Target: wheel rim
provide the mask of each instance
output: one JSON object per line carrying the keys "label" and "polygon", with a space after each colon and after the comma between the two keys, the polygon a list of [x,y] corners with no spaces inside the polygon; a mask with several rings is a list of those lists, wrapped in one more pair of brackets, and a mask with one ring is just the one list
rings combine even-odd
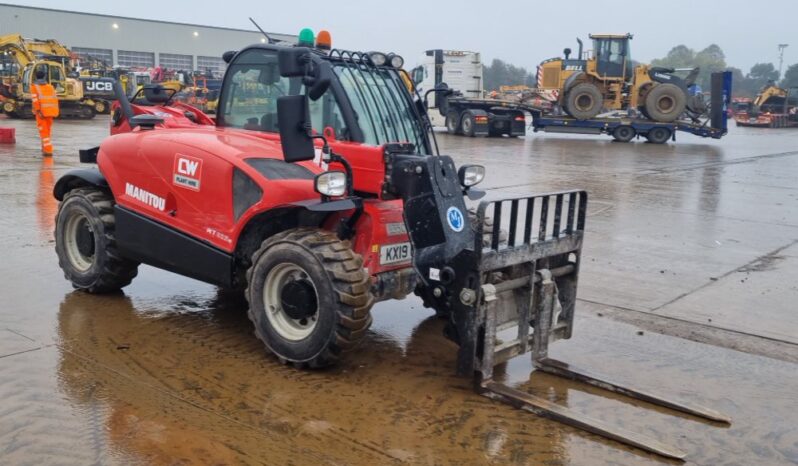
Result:
{"label": "wheel rim", "polygon": [[471,118],[467,117],[463,119],[463,124],[462,122],[463,130],[464,132],[469,133],[471,130],[472,125]]}
{"label": "wheel rim", "polygon": [[104,103],[97,103],[95,109],[98,113],[103,113],[105,109],[105,107]]}
{"label": "wheel rim", "polygon": [[587,94],[581,94],[576,97],[575,102],[576,107],[580,111],[586,111],[592,109],[594,101],[591,95]]}
{"label": "wheel rim", "polygon": [[454,132],[456,129],[456,118],[452,118],[451,116],[447,118],[447,128],[450,132]]}
{"label": "wheel rim", "polygon": [[82,214],[75,214],[68,219],[65,226],[65,249],[69,260],[73,267],[81,272],[85,272],[89,270],[94,263],[95,255],[95,236],[88,218]]}
{"label": "wheel rim", "polygon": [[620,127],[618,130],[618,135],[619,139],[626,140],[630,140],[633,136],[632,129],[628,127]]}
{"label": "wheel rim", "polygon": [[675,106],[675,100],[670,96],[662,96],[657,102],[657,107],[660,112],[667,113],[673,110]]}
{"label": "wheel rim", "polygon": [[308,283],[317,303],[318,293],[315,286],[304,269],[296,264],[288,263],[283,263],[275,266],[267,274],[263,289],[264,312],[272,328],[282,337],[291,341],[299,341],[308,337],[313,331],[317,325],[318,319],[318,306],[312,310],[306,310],[309,316],[298,318],[292,317],[284,306],[284,292],[287,286],[294,286],[298,283]]}

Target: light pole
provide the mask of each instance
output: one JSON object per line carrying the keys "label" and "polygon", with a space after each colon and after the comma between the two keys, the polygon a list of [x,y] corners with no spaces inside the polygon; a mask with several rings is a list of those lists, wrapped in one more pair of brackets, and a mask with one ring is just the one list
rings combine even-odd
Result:
{"label": "light pole", "polygon": [[778,47],[780,55],[779,62],[779,79],[783,78],[782,77],[782,69],[783,63],[784,49],[788,47],[790,45],[788,44],[779,44]]}

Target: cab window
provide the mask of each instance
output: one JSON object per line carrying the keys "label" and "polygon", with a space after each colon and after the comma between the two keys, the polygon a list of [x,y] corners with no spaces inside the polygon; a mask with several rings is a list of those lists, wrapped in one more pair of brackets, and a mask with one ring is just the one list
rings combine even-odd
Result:
{"label": "cab window", "polygon": [[[227,71],[228,79],[221,98],[223,105],[220,114],[220,126],[267,132],[279,132],[277,113],[277,99],[282,96],[297,95],[304,92],[301,78],[286,78],[280,76],[276,50],[253,49],[240,54]],[[349,140],[349,135],[338,105],[329,89],[319,100],[310,102],[309,108],[313,130],[321,134],[326,127],[331,127],[335,132],[337,140]]]}

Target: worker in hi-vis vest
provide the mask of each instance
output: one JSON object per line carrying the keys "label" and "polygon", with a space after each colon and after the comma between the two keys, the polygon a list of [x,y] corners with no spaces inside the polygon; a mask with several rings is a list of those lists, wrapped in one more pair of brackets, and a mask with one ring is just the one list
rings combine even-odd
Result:
{"label": "worker in hi-vis vest", "polygon": [[53,153],[53,148],[51,140],[51,131],[53,119],[59,116],[59,104],[54,87],[46,81],[46,74],[44,69],[38,69],[35,74],[35,80],[32,86],[32,106],[36,119],[39,132],[41,138],[42,152],[45,156],[51,156]]}

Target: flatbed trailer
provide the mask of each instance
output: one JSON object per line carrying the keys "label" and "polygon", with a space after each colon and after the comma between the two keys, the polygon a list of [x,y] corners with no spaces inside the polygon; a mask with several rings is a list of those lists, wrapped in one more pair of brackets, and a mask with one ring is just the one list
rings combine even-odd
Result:
{"label": "flatbed trailer", "polygon": [[659,122],[648,119],[620,116],[579,120],[571,117],[543,115],[542,113],[532,114],[532,127],[535,132],[540,131],[558,133],[605,134],[620,142],[628,142],[637,137],[644,137],[651,143],[662,144],[670,140],[675,141],[677,132],[682,132],[704,137],[719,139],[728,133],[728,114],[727,109],[730,103],[731,91],[731,72],[718,72],[712,74],[712,88],[708,113],[689,120],[679,120],[672,122]]}
{"label": "flatbed trailer", "polygon": [[530,127],[536,132],[540,131],[561,133],[606,134],[621,142],[628,142],[637,137],[644,137],[650,142],[660,144],[676,139],[677,131],[703,137],[719,139],[728,133],[728,116],[727,109],[730,104],[732,79],[730,72],[719,72],[712,75],[712,87],[709,109],[705,115],[698,115],[691,119],[671,122],[659,122],[648,119],[613,115],[608,117],[580,120],[566,116],[545,115],[543,109],[514,102],[488,99],[476,99],[459,96],[441,97],[438,109],[442,115],[446,117],[446,128],[449,133],[470,136],[523,136],[526,132],[526,114],[530,114],[532,121]]}
{"label": "flatbed trailer", "polygon": [[541,131],[554,133],[607,134],[619,142],[628,142],[636,138],[645,137],[650,143],[661,144],[671,140],[676,141],[676,133],[679,131],[703,137],[710,137],[718,140],[728,132],[725,121],[720,128],[709,126],[709,120],[697,123],[686,121],[678,121],[670,123],[656,122],[648,119],[619,117],[599,118],[588,120],[577,120],[571,117],[553,116],[533,116],[532,129],[536,132]]}

